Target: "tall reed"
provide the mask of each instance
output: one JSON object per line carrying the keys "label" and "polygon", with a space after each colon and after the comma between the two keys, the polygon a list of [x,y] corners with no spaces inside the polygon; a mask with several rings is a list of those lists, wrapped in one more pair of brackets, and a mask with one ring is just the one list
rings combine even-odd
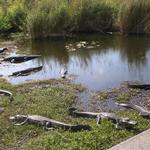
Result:
{"label": "tall reed", "polygon": [[128,0],[121,2],[118,14],[118,20],[121,32],[124,34],[139,34],[143,33],[150,32],[150,0]]}
{"label": "tall reed", "polygon": [[0,33],[6,33],[22,31],[28,32],[34,38],[43,38],[48,37],[54,35],[65,35],[69,33],[79,32],[94,32],[105,33],[109,31],[119,31],[124,34],[133,34],[150,33],[150,0],[124,0],[126,1],[118,0],[11,0],[7,1],[3,0],[0,0]]}
{"label": "tall reed", "polygon": [[28,22],[29,30],[33,38],[47,37],[50,36],[54,33],[64,34],[72,32],[90,32],[97,31],[103,33],[108,30],[111,30],[113,21],[113,10],[107,5],[103,2],[98,0],[76,0],[72,1],[62,0],[42,0],[37,3],[35,7],[31,11],[30,15],[28,17]]}

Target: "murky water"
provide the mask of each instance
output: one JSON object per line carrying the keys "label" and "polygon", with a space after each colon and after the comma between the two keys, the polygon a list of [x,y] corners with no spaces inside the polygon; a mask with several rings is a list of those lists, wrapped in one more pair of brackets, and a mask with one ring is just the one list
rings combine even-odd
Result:
{"label": "murky water", "polygon": [[15,71],[43,65],[42,71],[35,73],[25,77],[11,77],[7,78],[10,82],[16,84],[31,80],[39,80],[54,78],[60,78],[60,71],[63,66],[68,70],[68,78],[70,78],[77,83],[81,83],[87,87],[92,90],[98,90],[111,88],[119,85],[122,81],[131,80],[136,80],[150,83],[150,36],[142,36],[138,37],[132,36],[128,37],[116,36],[83,36],[77,37],[71,40],[63,39],[65,40],[47,40],[41,41],[27,42],[20,46],[18,50],[10,55],[23,54],[39,54],[43,57],[34,60],[19,64],[0,64],[0,74],[7,76],[11,74]]}

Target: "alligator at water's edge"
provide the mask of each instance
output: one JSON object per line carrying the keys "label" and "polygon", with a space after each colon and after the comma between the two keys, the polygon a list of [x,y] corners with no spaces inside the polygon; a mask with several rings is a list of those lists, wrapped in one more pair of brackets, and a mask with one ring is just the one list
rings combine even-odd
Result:
{"label": "alligator at water's edge", "polygon": [[123,107],[132,109],[140,113],[138,114],[142,116],[144,117],[149,118],[150,118],[150,111],[145,108],[142,107],[138,105],[129,103],[115,103],[119,106],[122,106]]}
{"label": "alligator at water's edge", "polygon": [[13,74],[8,76],[12,77],[10,76],[17,76],[15,77],[22,76],[26,76],[31,74],[32,73],[38,72],[38,71],[42,70],[43,66],[39,66],[41,67],[30,68],[23,70],[12,73]]}
{"label": "alligator at water's edge", "polygon": [[139,89],[149,90],[150,88],[150,84],[129,84],[128,82],[127,86],[130,88]]}
{"label": "alligator at water's edge", "polygon": [[14,63],[20,63],[24,62],[37,58],[41,57],[41,55],[32,55],[28,56],[14,56],[6,58],[5,58],[1,61],[4,61]]}

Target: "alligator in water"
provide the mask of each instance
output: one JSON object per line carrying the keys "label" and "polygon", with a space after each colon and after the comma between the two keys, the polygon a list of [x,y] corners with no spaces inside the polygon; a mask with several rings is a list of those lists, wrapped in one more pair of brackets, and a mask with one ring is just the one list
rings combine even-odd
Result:
{"label": "alligator in water", "polygon": [[10,101],[14,100],[13,99],[13,94],[11,92],[4,90],[0,90],[0,96],[9,96],[10,97]]}
{"label": "alligator in water", "polygon": [[28,56],[14,56],[6,58],[5,58],[1,61],[5,61],[13,63],[20,63],[24,62],[37,58],[42,57],[39,55],[32,55]]}
{"label": "alligator in water", "polygon": [[127,84],[129,88],[140,89],[149,90],[150,88],[150,84]]}
{"label": "alligator in water", "polygon": [[30,68],[23,70],[12,73],[13,74],[8,76],[17,76],[15,77],[22,76],[26,76],[32,74],[30,73],[34,73],[40,71],[43,67],[44,66],[39,66],[41,67]]}
{"label": "alligator in water", "polygon": [[140,113],[138,114],[144,117],[149,118],[150,118],[150,111],[138,105],[126,103],[115,103],[119,106],[122,106],[123,107],[132,109]]}
{"label": "alligator in water", "polygon": [[5,47],[1,48],[0,49],[0,53],[4,53],[3,52],[9,49]]}
{"label": "alligator in water", "polygon": [[97,120],[97,124],[99,124],[101,120],[105,118],[111,121],[116,124],[116,128],[118,128],[119,124],[121,126],[127,127],[130,127],[137,124],[137,122],[129,119],[129,118],[120,117],[113,113],[103,112],[98,113],[94,112],[81,112],[77,111],[77,109],[73,107],[71,108],[69,108],[69,114],[77,117],[83,117],[92,118],[96,118]]}
{"label": "alligator in water", "polygon": [[74,125],[68,124],[54,120],[53,119],[49,119],[49,118],[37,115],[18,115],[10,117],[10,121],[11,120],[15,122],[15,125],[22,125],[26,123],[39,125],[44,127],[45,129],[60,128],[64,129],[65,130],[75,131],[86,130],[91,130],[91,127],[88,125]]}

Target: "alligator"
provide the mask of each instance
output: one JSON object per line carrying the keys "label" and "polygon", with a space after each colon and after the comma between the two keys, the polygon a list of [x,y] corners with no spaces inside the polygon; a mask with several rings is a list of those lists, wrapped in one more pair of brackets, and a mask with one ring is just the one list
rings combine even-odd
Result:
{"label": "alligator", "polygon": [[32,55],[28,56],[24,55],[26,56],[14,56],[6,58],[5,58],[1,61],[4,61],[14,63],[20,63],[24,62],[37,58],[41,57],[41,55]]}
{"label": "alligator", "polygon": [[4,90],[0,90],[0,96],[9,96],[10,97],[10,101],[14,100],[13,99],[13,94],[11,92]]}
{"label": "alligator", "polygon": [[15,125],[22,125],[26,123],[40,125],[38,126],[43,126],[44,128],[45,129],[49,129],[47,130],[51,129],[56,128],[61,128],[65,130],[76,131],[87,130],[91,130],[91,127],[88,125],[74,125],[68,124],[58,121],[45,117],[37,115],[15,115],[17,116],[13,116],[8,119],[13,120],[11,121],[15,122]]}
{"label": "alligator", "polygon": [[149,90],[150,88],[150,84],[128,84],[126,85],[130,88],[136,89],[140,89]]}
{"label": "alligator", "polygon": [[30,68],[23,70],[12,73],[13,74],[8,76],[17,76],[15,77],[22,76],[26,76],[31,74],[31,73],[40,71],[43,67],[44,66],[39,66],[41,67]]}
{"label": "alligator", "polygon": [[128,104],[130,103],[115,103],[119,106],[122,106],[123,107],[132,109],[140,113],[139,114],[139,115],[145,117],[146,118],[150,118],[150,111],[140,106],[135,104],[130,104],[132,103]]}
{"label": "alligator", "polygon": [[0,53],[2,53],[7,50],[9,49],[5,47],[1,47],[3,48],[0,48]]}
{"label": "alligator", "polygon": [[136,125],[138,123],[135,121],[131,120],[128,118],[120,117],[113,113],[103,112],[81,112],[77,111],[77,108],[71,107],[73,108],[69,108],[69,114],[77,117],[80,117],[93,118],[97,119],[97,125],[100,124],[100,121],[105,118],[111,121],[116,124],[116,128],[118,128],[119,124],[120,126],[129,127]]}
{"label": "alligator", "polygon": [[2,107],[0,107],[0,113],[3,113],[4,112],[4,108]]}

